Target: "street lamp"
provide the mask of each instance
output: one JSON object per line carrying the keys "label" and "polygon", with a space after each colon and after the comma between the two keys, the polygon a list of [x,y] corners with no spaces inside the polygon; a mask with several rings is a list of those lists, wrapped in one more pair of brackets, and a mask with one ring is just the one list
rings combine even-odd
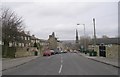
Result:
{"label": "street lamp", "polygon": [[85,24],[76,24],[79,25],[83,25],[84,27],[84,45],[86,51],[86,37],[85,28]]}

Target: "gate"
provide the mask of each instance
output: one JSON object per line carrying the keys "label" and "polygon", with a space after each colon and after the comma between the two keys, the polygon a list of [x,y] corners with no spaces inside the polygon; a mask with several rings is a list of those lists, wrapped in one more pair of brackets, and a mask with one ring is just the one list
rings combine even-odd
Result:
{"label": "gate", "polygon": [[101,44],[99,47],[99,56],[106,57],[106,48],[104,44]]}

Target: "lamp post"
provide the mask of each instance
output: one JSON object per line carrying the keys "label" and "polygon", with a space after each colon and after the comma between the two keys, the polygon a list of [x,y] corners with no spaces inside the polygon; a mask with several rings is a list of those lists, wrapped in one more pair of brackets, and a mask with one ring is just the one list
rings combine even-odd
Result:
{"label": "lamp post", "polygon": [[86,37],[85,28],[85,24],[76,24],[79,25],[83,25],[84,29],[84,46],[86,52]]}

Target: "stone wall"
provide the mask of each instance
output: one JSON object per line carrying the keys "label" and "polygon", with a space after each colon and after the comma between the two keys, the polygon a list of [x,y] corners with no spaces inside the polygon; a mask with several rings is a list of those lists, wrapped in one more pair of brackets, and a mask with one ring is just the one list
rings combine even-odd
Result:
{"label": "stone wall", "polygon": [[106,57],[113,58],[118,58],[118,47],[120,47],[120,45],[110,45],[106,46]]}
{"label": "stone wall", "polygon": [[20,47],[16,49],[15,57],[21,57],[34,56],[34,52],[33,49],[35,48],[31,47],[29,49],[26,47]]}
{"label": "stone wall", "polygon": [[89,50],[93,50],[93,49],[97,52],[97,56],[99,56],[99,46],[97,44],[94,48],[93,45],[89,45],[88,48]]}
{"label": "stone wall", "polygon": [[99,46],[97,45],[96,44],[95,48],[94,48],[97,53],[97,56],[99,56]]}

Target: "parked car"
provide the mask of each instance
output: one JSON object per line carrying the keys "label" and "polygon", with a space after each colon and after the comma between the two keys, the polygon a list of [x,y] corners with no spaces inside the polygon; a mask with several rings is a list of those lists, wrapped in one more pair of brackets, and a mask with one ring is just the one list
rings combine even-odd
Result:
{"label": "parked car", "polygon": [[61,51],[55,51],[55,54],[61,54]]}
{"label": "parked car", "polygon": [[54,56],[55,52],[54,50],[50,50],[52,56],[53,54]]}
{"label": "parked car", "polygon": [[67,51],[63,51],[63,53],[67,53]]}
{"label": "parked car", "polygon": [[43,56],[51,56],[51,54],[50,50],[47,50],[43,52]]}
{"label": "parked car", "polygon": [[72,51],[75,53],[78,53],[78,51],[76,50]]}
{"label": "parked car", "polygon": [[65,52],[61,50],[61,53]]}
{"label": "parked car", "polygon": [[56,55],[57,54],[61,54],[61,51],[57,49],[54,49]]}

